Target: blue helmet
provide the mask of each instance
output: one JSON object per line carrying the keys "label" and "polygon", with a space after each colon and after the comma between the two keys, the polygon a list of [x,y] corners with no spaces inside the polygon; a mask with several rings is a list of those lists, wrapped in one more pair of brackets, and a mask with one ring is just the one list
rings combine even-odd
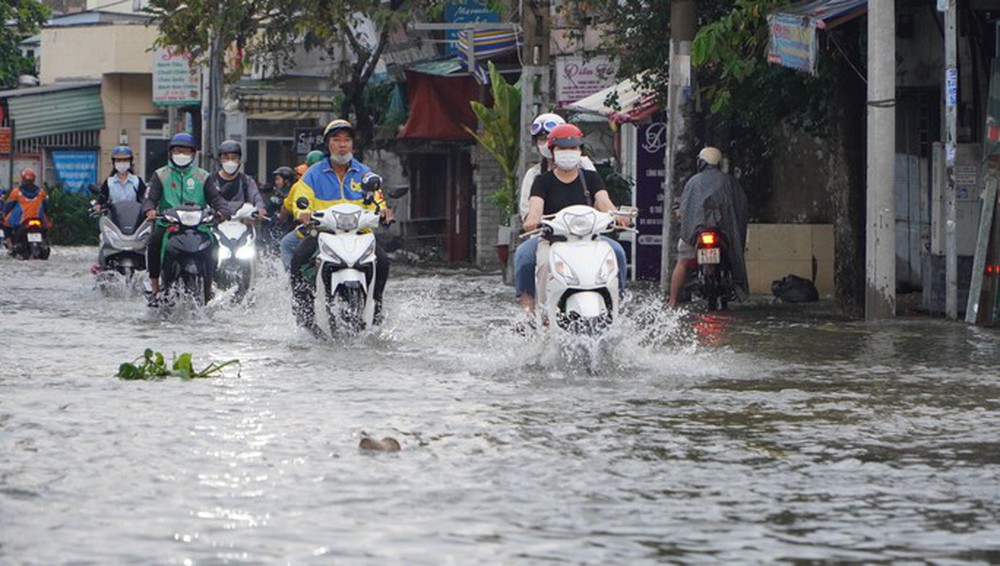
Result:
{"label": "blue helmet", "polygon": [[197,151],[198,149],[194,136],[188,133],[176,133],[171,139],[169,145],[169,149],[176,147],[185,147]]}
{"label": "blue helmet", "polygon": [[112,161],[122,159],[127,159],[131,160],[134,158],[134,154],[132,150],[129,146],[125,145],[120,145],[115,148],[112,152],[111,157]]}

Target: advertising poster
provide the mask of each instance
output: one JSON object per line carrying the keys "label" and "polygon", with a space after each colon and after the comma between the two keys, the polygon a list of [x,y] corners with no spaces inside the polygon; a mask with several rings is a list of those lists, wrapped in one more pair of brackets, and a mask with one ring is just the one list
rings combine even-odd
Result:
{"label": "advertising poster", "polygon": [[[491,10],[483,3],[472,0],[467,0],[463,2],[450,2],[445,5],[445,21],[449,23],[473,23],[477,22],[494,23],[499,22],[499,14]],[[446,38],[448,42],[445,47],[445,55],[456,56],[459,51],[459,35],[460,31],[456,30],[446,31]]]}
{"label": "advertising poster", "polygon": [[558,106],[562,107],[578,101],[615,84],[615,76],[617,72],[617,64],[607,57],[594,57],[587,59],[580,57],[557,57],[556,62],[556,85]]}
{"label": "advertising poster", "polygon": [[52,150],[51,155],[57,178],[56,182],[61,184],[67,192],[81,192],[86,191],[89,184],[97,184],[97,165],[98,155],[96,151],[86,150]]}
{"label": "advertising poster", "polygon": [[660,279],[663,218],[663,185],[665,181],[665,155],[668,138],[667,125],[665,121],[655,121],[638,128],[636,156],[636,205],[638,209],[636,242],[636,279],[654,281]]}
{"label": "advertising poster", "polygon": [[154,50],[153,77],[153,104],[160,106],[184,106],[201,104],[201,75],[200,68],[191,65],[187,53],[168,48],[159,47]]}

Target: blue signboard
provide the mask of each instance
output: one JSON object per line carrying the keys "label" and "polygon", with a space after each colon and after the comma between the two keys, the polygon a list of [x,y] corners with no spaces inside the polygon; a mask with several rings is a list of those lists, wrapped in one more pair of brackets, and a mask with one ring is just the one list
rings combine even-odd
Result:
{"label": "blue signboard", "polygon": [[767,16],[770,33],[770,46],[767,59],[771,63],[815,74],[815,68],[817,47],[816,34],[816,24],[814,20],[800,16],[777,13]]}
{"label": "blue signboard", "polygon": [[[450,2],[445,5],[444,16],[447,23],[461,23],[482,22],[495,23],[499,22],[499,13],[490,10],[482,3],[472,0],[466,0],[462,2]],[[445,55],[452,56],[458,54],[459,31],[446,31],[446,39],[450,41],[445,45]]]}
{"label": "blue signboard", "polygon": [[98,155],[96,151],[90,150],[52,150],[51,154],[57,178],[57,182],[61,184],[67,192],[81,192],[87,190],[88,185],[97,183],[97,169]]}

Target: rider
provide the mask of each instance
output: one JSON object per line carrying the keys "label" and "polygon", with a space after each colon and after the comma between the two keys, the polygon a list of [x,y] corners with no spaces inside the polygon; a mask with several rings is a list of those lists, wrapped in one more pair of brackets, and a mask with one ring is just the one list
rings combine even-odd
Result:
{"label": "rider", "polygon": [[[297,196],[308,198],[311,210],[321,210],[338,203],[350,202],[371,209],[379,205],[384,224],[390,223],[393,217],[380,192],[376,192],[373,203],[366,204],[362,184],[379,186],[382,179],[353,157],[353,144],[354,128],[348,120],[336,119],[327,124],[324,130],[324,138],[330,157],[311,166],[301,180]],[[293,294],[293,312],[299,325],[309,328],[315,327],[314,302],[314,290],[302,272],[302,267],[310,263],[318,247],[316,235],[304,238],[295,251],[291,261],[291,278]],[[382,246],[376,244],[376,283],[372,293],[375,303],[376,321],[380,316],[383,293],[389,270],[389,259]],[[303,212],[298,219],[304,224],[308,224],[311,218],[310,212]]]}
{"label": "rider", "polygon": [[[302,212],[296,207],[296,201],[302,188],[302,177],[308,168],[325,159],[325,154],[317,149],[307,153],[305,168],[299,180],[292,187],[285,198],[280,218],[284,222],[297,221]],[[286,270],[290,270],[292,257],[301,240],[305,237],[306,228],[304,224],[282,236],[279,246],[281,258]]]}
{"label": "rider", "polygon": [[51,227],[51,221],[48,216],[49,205],[47,191],[35,184],[36,174],[32,168],[24,168],[20,174],[20,184],[11,191],[3,205],[3,222],[5,230],[5,246],[10,247],[13,243],[15,234],[23,222],[36,218],[42,220],[45,231]]}
{"label": "rider", "polygon": [[99,212],[107,205],[125,201],[143,202],[147,188],[146,183],[133,173],[134,161],[134,154],[131,148],[125,144],[117,147],[112,151],[111,160],[114,171],[102,184],[99,190],[99,195],[93,208],[94,212]]}
{"label": "rider", "polygon": [[[168,149],[169,163],[156,170],[150,182],[143,208],[146,212],[147,218],[155,220],[158,214],[168,209],[190,203],[199,206],[210,204],[218,216],[224,218],[228,216],[228,205],[216,186],[205,184],[209,176],[208,172],[193,164],[197,148],[196,139],[189,133],[178,133],[171,138]],[[160,288],[161,252],[166,233],[166,224],[157,221],[151,234],[147,250],[147,263],[151,287],[150,304],[155,305]],[[210,279],[215,266],[209,261],[207,277]],[[213,240],[212,254],[214,258],[216,245]]]}
{"label": "rider", "polygon": [[227,202],[229,214],[233,214],[245,203],[249,203],[256,209],[258,217],[266,218],[267,214],[265,204],[255,181],[245,174],[239,171],[242,158],[242,147],[239,142],[232,140],[225,140],[218,146],[217,155],[221,169],[210,176],[206,182],[206,188],[210,185],[220,193]]}
{"label": "rider", "polygon": [[678,259],[672,274],[669,301],[670,307],[676,307],[681,292],[686,280],[688,264],[695,259],[694,241],[697,230],[701,227],[722,229],[729,239],[735,289],[740,301],[748,295],[747,278],[744,260],[744,247],[748,220],[747,199],[736,178],[718,169],[723,155],[716,147],[705,147],[699,153],[697,159],[697,173],[688,180],[682,192],[680,208],[680,237],[677,244]]}
{"label": "rider", "polygon": [[[529,232],[539,227],[542,215],[553,214],[570,205],[590,205],[603,212],[613,212],[617,209],[611,201],[602,178],[594,171],[581,169],[583,134],[576,125],[562,124],[554,127],[548,137],[548,147],[553,155],[554,169],[536,177],[532,184],[528,211],[523,224],[524,229]],[[515,287],[520,304],[530,313],[534,310],[536,290],[534,286],[536,260],[541,259],[540,270],[547,267],[547,245],[536,235],[534,244],[535,254],[519,252],[515,254]],[[618,263],[620,292],[624,290],[626,265],[624,251],[618,241],[602,236],[613,249]],[[623,226],[628,224],[628,219],[619,216],[615,221]],[[544,271],[541,280],[545,278]]]}

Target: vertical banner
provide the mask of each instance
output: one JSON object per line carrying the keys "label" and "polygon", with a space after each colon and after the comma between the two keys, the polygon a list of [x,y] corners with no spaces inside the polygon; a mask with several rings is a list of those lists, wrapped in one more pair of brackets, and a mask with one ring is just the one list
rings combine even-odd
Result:
{"label": "vertical banner", "polygon": [[798,15],[776,13],[767,17],[770,39],[767,62],[815,74],[817,45],[815,20]]}
{"label": "vertical banner", "polygon": [[66,192],[81,192],[87,190],[88,184],[97,184],[97,165],[98,155],[96,151],[86,150],[52,150],[51,155],[57,178],[57,182],[61,184]]}
{"label": "vertical banner", "polygon": [[668,139],[668,129],[665,121],[656,121],[638,128],[636,154],[636,173],[635,186],[638,215],[636,222],[637,233],[636,238],[637,246],[635,262],[636,279],[656,281],[660,279],[664,196],[665,166],[665,155]]}

